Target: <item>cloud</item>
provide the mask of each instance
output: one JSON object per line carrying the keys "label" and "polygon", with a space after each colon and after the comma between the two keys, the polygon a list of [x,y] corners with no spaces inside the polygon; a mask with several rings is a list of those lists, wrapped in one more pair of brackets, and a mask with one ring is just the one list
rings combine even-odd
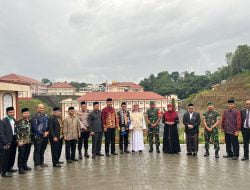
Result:
{"label": "cloud", "polygon": [[41,1],[37,0],[18,1],[12,0],[0,0],[0,75],[14,72],[30,76],[39,79],[46,77],[55,80],[76,80],[96,83],[108,80],[127,81],[138,81],[152,73],[156,74],[162,70],[175,71],[193,70],[197,73],[203,73],[207,70],[214,70],[225,63],[225,54],[236,49],[237,45],[249,43],[250,35],[250,25],[248,21],[250,14],[248,10],[250,2],[246,0],[237,1],[233,0],[210,1],[200,0],[183,1],[179,0],[109,0],[105,1],[97,0],[56,0],[52,1],[46,0]]}

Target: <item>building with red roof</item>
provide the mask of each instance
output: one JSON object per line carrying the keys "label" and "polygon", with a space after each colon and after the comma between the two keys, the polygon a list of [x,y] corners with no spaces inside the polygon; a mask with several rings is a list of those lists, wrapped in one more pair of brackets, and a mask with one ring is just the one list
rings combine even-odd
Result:
{"label": "building with red roof", "polygon": [[[146,111],[150,106],[150,101],[155,101],[156,105],[157,108],[161,110],[165,109],[167,106],[167,104],[171,103],[172,100],[169,96],[168,98],[160,95],[154,92],[146,91],[142,91],[144,92],[94,92],[88,93],[82,96],[76,100],[68,99],[62,101],[62,106],[63,116],[66,116],[67,111],[69,106],[74,106],[76,110],[80,110],[80,103],[81,101],[85,101],[87,103],[87,107],[89,110],[93,110],[93,102],[97,101],[100,105],[100,109],[103,109],[106,105],[106,99],[108,98],[112,98],[113,100],[113,107],[117,110],[119,110],[122,102],[126,102],[128,110],[132,110],[133,106],[133,105],[138,104],[140,108],[142,111]],[[177,105],[179,103],[176,101]],[[178,105],[177,106],[176,104],[177,108],[178,110]]]}
{"label": "building with red roof", "polygon": [[7,81],[0,79],[0,119],[4,118],[6,115],[6,108],[9,107],[14,107],[16,111],[16,116],[19,110],[18,105],[18,101],[19,97],[18,97],[20,93],[27,93],[27,96],[31,96],[30,85],[25,82],[21,81],[14,81],[16,82]]}
{"label": "building with red roof", "polygon": [[106,92],[141,92],[143,91],[143,87],[142,86],[137,84],[133,82],[113,82],[112,84],[108,84],[106,87]]}
{"label": "building with red roof", "polygon": [[[28,77],[17,74],[11,73],[12,74],[5,75],[0,77],[0,81],[8,83],[21,84],[29,85],[30,87],[31,95],[46,95],[47,93],[47,86],[39,81],[35,79]],[[19,97],[24,98],[31,97],[27,92],[19,92]]]}
{"label": "building with red roof", "polygon": [[48,87],[48,95],[75,95],[76,89],[76,88],[66,82],[59,82],[55,83]]}

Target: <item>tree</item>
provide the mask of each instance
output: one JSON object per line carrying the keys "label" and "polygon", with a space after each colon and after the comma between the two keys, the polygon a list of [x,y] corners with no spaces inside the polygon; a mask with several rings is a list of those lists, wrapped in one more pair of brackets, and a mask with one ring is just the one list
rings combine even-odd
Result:
{"label": "tree", "polygon": [[175,99],[173,98],[172,98],[171,103],[175,109],[176,106]]}
{"label": "tree", "polygon": [[172,72],[171,75],[171,80],[175,82],[177,82],[179,80],[180,76],[179,72],[175,71],[177,72]]}
{"label": "tree", "polygon": [[232,58],[232,62],[231,66],[232,68],[232,72],[234,75],[250,69],[250,47],[246,45],[240,45],[242,46],[238,46],[237,50],[235,52],[234,56]]}
{"label": "tree", "polygon": [[73,81],[69,83],[77,89],[77,91],[79,91],[79,89],[87,86],[87,83],[75,81]]}
{"label": "tree", "polygon": [[226,52],[225,58],[226,56],[226,61],[227,65],[231,65],[233,56],[233,53],[232,52],[228,52],[227,54]]}
{"label": "tree", "polygon": [[43,78],[41,81],[42,83],[48,86],[52,85],[51,79],[50,81],[48,78]]}

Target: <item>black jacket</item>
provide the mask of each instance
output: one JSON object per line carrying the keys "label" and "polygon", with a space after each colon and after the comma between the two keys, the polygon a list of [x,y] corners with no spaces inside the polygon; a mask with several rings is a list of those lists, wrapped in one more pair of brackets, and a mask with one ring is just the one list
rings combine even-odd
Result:
{"label": "black jacket", "polygon": [[[188,112],[184,114],[183,119],[183,123],[185,126],[185,131],[186,133],[197,134],[199,133],[199,128],[201,121],[200,114],[197,112],[193,112],[193,114],[191,119],[190,121],[190,117],[189,112]],[[188,125],[193,125],[194,128],[190,129],[189,130]]]}
{"label": "black jacket", "polygon": [[59,139],[60,137],[60,132],[61,128],[57,118],[54,116],[50,116],[52,117],[49,117],[48,121],[49,137],[52,139],[55,137]]}
{"label": "black jacket", "polygon": [[99,111],[92,111],[88,116],[89,131],[92,132],[103,132],[103,128],[101,116],[101,112]]}
{"label": "black jacket", "polygon": [[242,120],[241,125],[241,129],[245,128],[244,127],[245,122],[247,114],[247,109],[244,109],[240,111],[241,115],[241,122]]}
{"label": "black jacket", "polygon": [[11,123],[10,123],[8,118],[4,118],[0,123],[0,149],[3,149],[3,146],[10,145],[13,139],[13,133]]}

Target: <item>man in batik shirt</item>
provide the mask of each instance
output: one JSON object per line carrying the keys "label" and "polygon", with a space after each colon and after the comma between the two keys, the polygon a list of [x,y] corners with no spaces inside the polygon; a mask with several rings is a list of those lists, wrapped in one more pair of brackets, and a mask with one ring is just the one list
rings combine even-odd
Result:
{"label": "man in batik shirt", "polygon": [[105,153],[108,158],[110,155],[110,143],[111,145],[111,154],[114,155],[118,155],[115,151],[115,141],[116,129],[119,126],[117,116],[115,110],[112,106],[113,104],[113,100],[110,98],[108,98],[106,102],[107,102],[107,106],[102,110],[102,119],[104,131],[105,137]]}

